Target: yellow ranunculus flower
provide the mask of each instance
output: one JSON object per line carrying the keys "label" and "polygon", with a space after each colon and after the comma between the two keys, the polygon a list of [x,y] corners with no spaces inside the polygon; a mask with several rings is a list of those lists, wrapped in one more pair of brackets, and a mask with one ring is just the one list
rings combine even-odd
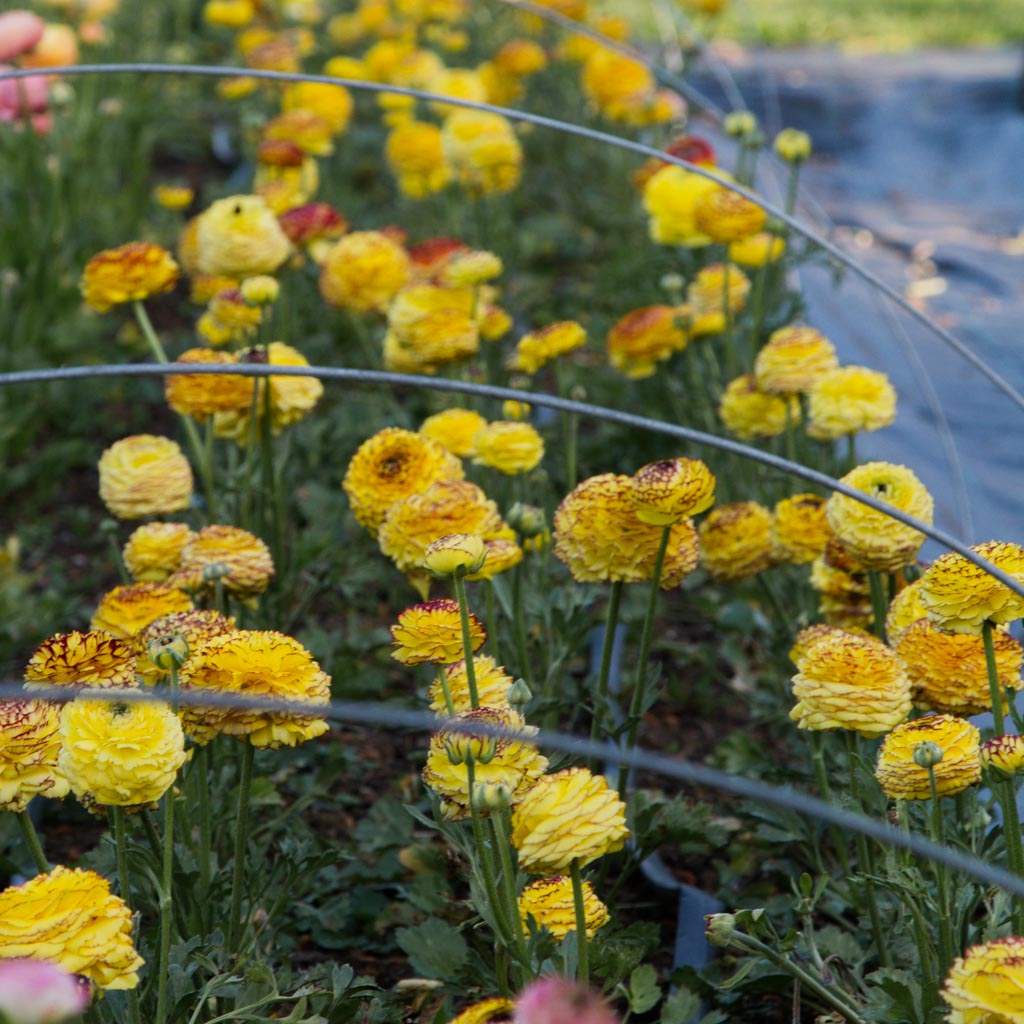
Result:
{"label": "yellow ranunculus flower", "polygon": [[0,892],[0,959],[44,959],[70,973],[83,975],[103,990],[133,989],[139,984],[138,971],[144,963],[132,944],[132,914],[124,900],[110,893],[110,883],[96,872],[59,866],[46,874],[41,874],[19,886],[12,886]]}
{"label": "yellow ranunculus flower", "polygon": [[748,501],[721,505],[714,508],[702,522],[699,529],[700,557],[702,565],[715,580],[722,582],[735,582],[752,576],[774,565],[771,512],[757,502]]}
{"label": "yellow ranunculus flower", "polygon": [[516,351],[509,361],[510,368],[525,373],[535,373],[546,364],[559,356],[584,346],[587,338],[585,329],[576,321],[565,321],[551,324],[528,333],[519,340]]}
{"label": "yellow ranunculus flower", "polygon": [[742,440],[777,436],[801,421],[801,407],[797,396],[772,394],[761,390],[753,373],[740,376],[729,383],[720,401],[718,412],[726,428]]}
{"label": "yellow ranunculus flower", "polygon": [[751,237],[761,231],[766,221],[766,213],[762,207],[729,189],[720,186],[703,194],[697,202],[695,210],[695,219],[698,229],[714,242],[729,244]]}
{"label": "yellow ranunculus flower", "polygon": [[525,873],[548,875],[564,873],[575,861],[582,867],[604,855],[621,850],[629,833],[625,820],[625,805],[603,777],[594,775],[586,768],[576,767],[563,770],[541,778],[513,810],[511,839],[518,852],[519,866]]}
{"label": "yellow ranunculus flower", "polygon": [[[58,760],[59,771],[68,779],[72,792],[89,805],[121,806],[129,810],[139,810],[157,803],[174,781],[185,758],[184,736],[179,718],[163,702],[119,701],[82,696],[65,706],[61,714],[60,729],[61,748]],[[117,691],[106,691],[107,696],[114,697]]]}
{"label": "yellow ranunculus flower", "polygon": [[[202,424],[210,415],[220,412],[246,410],[252,405],[254,391],[254,379],[234,374],[213,374],[179,375],[175,374],[165,377],[165,398],[169,406],[180,415],[189,415]],[[239,358],[233,353],[217,351],[206,348],[192,348],[181,354],[174,362],[185,364],[236,364]],[[257,391],[262,385],[262,381],[256,385]]]}
{"label": "yellow ranunculus flower", "polygon": [[[663,529],[641,521],[636,514],[631,498],[631,478],[622,475],[602,474],[584,481],[561,502],[554,515],[554,555],[567,566],[577,582],[604,582],[618,580],[628,583],[646,582],[652,578]],[[661,589],[673,589],[698,566],[697,534],[690,519],[684,518],[671,527],[660,583]]]}
{"label": "yellow ranunculus flower", "polygon": [[187,508],[191,502],[193,483],[191,467],[177,443],[168,438],[142,434],[123,438],[104,451],[99,462],[100,496],[112,514],[122,519],[137,519],[150,515],[170,513]]}
{"label": "yellow ranunculus flower", "polygon": [[754,371],[759,389],[768,393],[782,395],[806,391],[822,376],[839,366],[835,350],[830,341],[813,328],[805,326],[787,326],[774,332],[755,358]]}
{"label": "yellow ranunculus flower", "polygon": [[483,566],[487,556],[487,549],[484,542],[480,537],[463,533],[455,533],[442,536],[428,544],[425,550],[423,565],[433,575],[440,577],[463,576],[476,572]]}
{"label": "yellow ranunculus flower", "polygon": [[836,368],[826,372],[813,382],[808,392],[808,435],[819,439],[832,440],[861,431],[879,430],[892,424],[896,414],[896,394],[887,376],[883,373],[860,367],[849,366]]}
{"label": "yellow ranunculus flower", "polygon": [[930,799],[931,793],[928,770],[915,762],[914,749],[922,742],[932,742],[942,750],[942,759],[932,768],[939,797],[953,795],[980,781],[980,732],[969,721],[949,715],[928,715],[919,719],[896,726],[885,738],[879,751],[875,775],[882,789],[890,799]]}
{"label": "yellow ranunculus flower", "polygon": [[[538,928],[546,928],[556,939],[561,940],[577,928],[572,880],[566,876],[556,876],[539,880],[525,887],[519,897],[518,906],[524,929],[528,929],[531,917]],[[582,885],[585,927],[587,938],[592,939],[598,930],[606,925],[610,919],[608,909],[595,893],[590,882],[584,881]]]}
{"label": "yellow ranunculus flower", "polygon": [[59,799],[67,794],[69,787],[66,779],[56,765],[60,749],[59,726],[59,709],[55,704],[37,700],[2,700],[0,704],[0,811],[17,813],[25,810],[33,797],[40,794]]}
{"label": "yellow ranunculus flower", "polygon": [[809,493],[801,493],[779,501],[774,508],[772,516],[772,537],[773,553],[776,560],[799,564],[810,563],[823,554],[831,533],[825,513],[825,498]]}
{"label": "yellow ranunculus flower", "polygon": [[198,250],[198,268],[202,273],[238,279],[276,271],[292,252],[291,244],[281,229],[276,217],[262,197],[255,195],[236,195],[216,201],[199,216],[196,231],[196,242]]}
{"label": "yellow ranunculus flower", "polygon": [[386,234],[376,231],[357,231],[342,237],[327,253],[321,268],[320,292],[327,303],[335,307],[348,309],[358,313],[383,312],[398,292],[411,279],[411,266],[408,255],[403,247]]}
{"label": "yellow ranunculus flower", "polygon": [[[485,736],[474,736],[442,729],[432,736],[423,776],[424,783],[441,798],[442,816],[448,820],[461,820],[470,814],[469,770],[467,762],[472,757],[475,786],[498,785],[506,786],[513,806],[537,783],[548,767],[548,761],[535,746],[520,739]],[[527,726],[521,714],[507,706],[503,707],[480,707],[460,713],[452,721],[462,724],[478,724],[530,734],[537,733],[536,727]],[[461,754],[460,763],[453,763],[448,752],[455,745]]]}
{"label": "yellow ranunculus flower", "polygon": [[27,689],[54,686],[79,686],[117,688],[132,686],[135,681],[133,658],[131,648],[124,640],[102,630],[86,632],[73,631],[67,634],[58,634],[43,642],[35,651],[25,669],[24,677]]}
{"label": "yellow ranunculus flower", "polygon": [[179,267],[169,252],[157,245],[147,242],[132,242],[113,249],[104,250],[90,259],[83,270],[80,286],[86,304],[100,312],[105,312],[115,305],[141,300],[172,290],[180,274]]}
{"label": "yellow ranunculus flower", "polygon": [[[505,707],[508,703],[508,694],[514,682],[513,678],[489,656],[478,654],[473,657],[474,672],[480,707]],[[444,669],[445,680],[457,714],[470,710],[470,698],[465,659],[447,665]],[[428,689],[427,696],[432,711],[440,715],[447,715],[448,711],[443,688],[439,680],[435,679]]]}
{"label": "yellow ranunculus flower", "polygon": [[152,522],[138,527],[130,536],[123,550],[122,558],[126,567],[134,582],[163,582],[180,566],[182,552],[185,546],[195,535],[186,523]]}
{"label": "yellow ranunculus flower", "polygon": [[530,471],[538,465],[544,456],[544,442],[540,435],[531,424],[521,421],[493,421],[481,428],[474,437],[473,444],[475,450],[474,463],[492,467],[507,475],[513,475]]}
{"label": "yellow ranunculus flower", "polygon": [[[1024,600],[981,568],[954,551],[937,558],[922,577],[920,598],[930,620],[937,628],[952,632],[981,634],[985,620],[997,624],[1008,623],[1024,615]],[[1024,549],[1019,544],[991,541],[972,546],[973,551],[1024,584]]]}
{"label": "yellow ranunculus flower", "polygon": [[798,670],[792,681],[792,690],[797,702],[789,715],[801,729],[822,730],[849,729],[869,738],[883,735],[905,719],[911,708],[910,683],[903,663],[889,648],[873,637],[844,632],[830,634],[811,646],[797,664]]}
{"label": "yellow ranunculus flower", "polygon": [[634,310],[621,317],[611,329],[607,337],[607,348],[610,365],[628,378],[639,379],[653,376],[657,369],[657,363],[665,361],[675,352],[684,350],[689,339],[684,325],[685,319],[676,308],[666,305],[653,305]]}
{"label": "yellow ranunculus flower", "polygon": [[484,417],[473,410],[453,408],[429,417],[421,424],[419,433],[440,443],[453,454],[460,457],[469,457],[475,454],[474,437],[487,423]]}
{"label": "yellow ranunculus flower", "polygon": [[244,602],[264,592],[274,574],[274,565],[268,548],[261,539],[241,528],[222,524],[212,524],[201,529],[184,547],[179,570],[172,576],[172,583],[196,592],[201,589],[212,590],[216,582],[203,576],[207,567],[220,566],[226,571],[219,579],[226,591]]}
{"label": "yellow ranunculus flower", "polygon": [[1024,938],[1009,937],[994,940],[968,948],[962,957],[954,961],[941,993],[943,999],[952,1009],[947,1018],[950,1024],[1019,1024],[1024,1018]]}
{"label": "yellow ranunculus flower", "polygon": [[[836,491],[827,501],[826,513],[831,530],[853,558],[868,569],[885,572],[895,572],[913,560],[926,537],[921,532]],[[930,525],[933,520],[934,503],[931,495],[912,471],[905,467],[883,462],[870,462],[857,467],[841,478],[841,482]]]}
{"label": "yellow ranunculus flower", "polygon": [[399,500],[424,492],[434,483],[444,480],[461,480],[464,475],[461,461],[436,440],[400,428],[391,427],[383,429],[363,443],[350,461],[343,483],[356,520],[376,536],[390,507]]}
{"label": "yellow ranunculus flower", "polygon": [[[445,598],[426,602],[409,607],[400,613],[396,625],[391,627],[393,658],[405,665],[428,663],[443,665],[451,664],[463,658],[465,654],[461,629],[461,619],[457,600]],[[474,652],[486,643],[486,632],[482,624],[472,612],[468,612],[471,645]]]}
{"label": "yellow ranunculus flower", "polygon": [[638,470],[631,479],[630,498],[637,516],[642,522],[658,526],[667,526],[678,522],[685,517],[697,515],[711,507],[715,497],[715,477],[701,460],[677,458],[651,463]]}

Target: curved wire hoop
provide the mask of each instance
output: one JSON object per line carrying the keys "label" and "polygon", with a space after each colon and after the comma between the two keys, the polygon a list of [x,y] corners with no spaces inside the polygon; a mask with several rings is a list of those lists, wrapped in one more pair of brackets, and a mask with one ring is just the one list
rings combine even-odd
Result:
{"label": "curved wire hoop", "polygon": [[[748,199],[817,246],[886,296],[956,352],[1024,411],[1024,396],[963,342],[911,304],[898,292],[844,251],[779,207],[735,182],[729,181],[703,167],[646,145],[604,132],[545,116],[505,107],[461,99],[419,89],[317,74],[202,65],[141,62],[98,65],[87,64],[48,68],[45,73],[53,75],[156,74],[208,77],[246,77],[278,82],[305,82],[332,85],[376,93],[388,93],[428,101],[437,101],[475,111],[491,113],[610,145],[686,169]],[[40,72],[34,68],[0,72],[0,80],[38,76]]]}
{"label": "curved wire hoop", "polygon": [[[672,758],[640,748],[625,751],[612,742],[600,742],[548,730],[532,732],[503,729],[479,722],[440,719],[430,712],[404,709],[372,701],[332,701],[322,704],[249,698],[233,694],[179,692],[175,698],[181,706],[222,708],[322,717],[352,724],[431,732],[440,728],[458,734],[515,739],[548,749],[603,761],[612,760],[628,767],[646,770],[677,781],[727,792],[736,796],[782,808],[862,834],[887,846],[898,848],[957,870],[985,885],[1001,888],[1015,896],[1024,896],[1024,878],[976,858],[860,814],[853,813],[806,794],[729,773],[686,760]],[[110,690],[61,687],[38,688],[28,692],[18,683],[0,683],[0,700],[46,700],[63,703],[81,699],[127,702],[165,702],[171,694],[167,689]]]}
{"label": "curved wire hoop", "polygon": [[977,565],[1018,595],[1024,597],[1024,584],[980,556],[958,538],[821,472],[743,443],[690,428],[599,405],[580,402],[544,393],[457,380],[368,369],[315,366],[277,366],[266,364],[163,364],[147,363],[55,368],[0,373],[0,387],[31,383],[129,376],[162,377],[173,375],[220,374],[268,377],[279,376],[316,377],[321,380],[431,389],[499,400],[525,401],[561,412],[607,421],[732,453],[846,496],[922,533]]}

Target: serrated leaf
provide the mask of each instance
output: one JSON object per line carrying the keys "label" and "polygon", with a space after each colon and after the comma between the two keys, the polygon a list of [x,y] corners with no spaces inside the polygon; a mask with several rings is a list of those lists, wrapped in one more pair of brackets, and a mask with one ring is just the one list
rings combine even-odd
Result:
{"label": "serrated leaf", "polygon": [[445,980],[451,980],[466,962],[469,952],[467,944],[458,931],[436,918],[429,918],[421,924],[413,927],[399,929],[395,936],[397,944],[408,955],[415,973],[426,978]]}
{"label": "serrated leaf", "polygon": [[679,988],[666,998],[660,1017],[661,1024],[686,1024],[699,1014],[701,1002],[699,997],[688,989],[684,988]]}
{"label": "serrated leaf", "polygon": [[652,1008],[661,999],[661,991],[658,982],[658,973],[653,966],[645,964],[637,967],[631,972],[627,991],[628,995],[630,1011],[634,1013],[641,1014]]}

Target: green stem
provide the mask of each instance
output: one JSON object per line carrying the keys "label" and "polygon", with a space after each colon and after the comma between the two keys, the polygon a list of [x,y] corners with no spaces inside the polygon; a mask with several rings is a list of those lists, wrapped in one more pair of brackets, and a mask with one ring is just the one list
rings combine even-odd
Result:
{"label": "green stem", "polygon": [[579,858],[573,858],[570,869],[573,893],[578,953],[578,969],[577,976],[579,981],[585,984],[589,983],[589,954],[585,912],[585,907]]}
{"label": "green stem", "polygon": [[[521,966],[521,972],[528,972],[528,956],[526,943],[516,890],[516,871],[511,858],[511,845],[505,825],[504,815],[509,812],[494,812],[490,816],[490,822],[501,868],[506,910],[511,929],[511,935]],[[526,978],[520,978],[521,982],[525,983]]]}
{"label": "green stem", "polygon": [[467,778],[467,794],[474,837],[484,881],[484,885],[498,931],[498,937],[502,944],[509,946],[512,929],[506,917],[503,903],[498,892],[492,858],[494,853],[486,839],[480,815],[474,804],[473,793],[475,786],[475,767],[471,753],[466,758]]}
{"label": "green stem", "polygon": [[[183,415],[181,417],[192,452],[203,478],[209,519],[215,523],[217,519],[215,493],[213,481],[212,466],[206,457],[206,453],[195,424],[189,416]],[[169,363],[169,359],[141,301],[134,301],[132,304],[137,323],[156,361],[163,364]]]}
{"label": "green stem", "polygon": [[[883,967],[892,967],[892,961],[881,920],[874,883],[870,875],[874,872],[871,853],[867,838],[858,831],[856,841],[860,869],[864,876],[864,893],[873,935],[878,952],[879,960]],[[850,783],[850,790],[854,806],[858,810],[863,811],[864,802],[860,788],[857,769],[858,747],[858,737],[853,731],[846,731],[846,737],[849,763]]]}
{"label": "green stem", "polygon": [[500,649],[497,622],[496,604],[493,580],[488,579],[483,581],[485,595],[488,638],[488,644],[491,655],[497,664],[501,664]]}
{"label": "green stem", "polygon": [[48,873],[51,869],[44,852],[40,839],[27,810],[16,813],[24,842],[33,860],[38,872],[42,874]]}
{"label": "green stem", "polygon": [[[164,795],[163,851],[162,876],[160,896],[160,939],[157,969],[157,993],[156,1024],[167,1024],[167,984],[173,910],[173,840],[174,818],[174,790],[173,783]],[[172,686],[175,692],[176,704],[176,670],[172,669]]]}
{"label": "green stem", "polygon": [[197,753],[197,780],[199,811],[199,856],[200,890],[204,900],[208,894],[211,880],[212,814],[209,777],[211,762],[209,745],[203,745]]}
{"label": "green stem", "polygon": [[[261,449],[262,483],[264,491],[264,516],[272,530],[272,550],[275,572],[280,579],[284,571],[283,557],[284,541],[284,531],[282,510],[279,492],[279,484],[274,455],[274,447],[272,425],[272,398],[271,394],[272,378],[268,378],[263,397],[264,406],[261,421]],[[267,514],[267,505],[269,505],[269,518]]]}
{"label": "green stem", "polygon": [[[949,881],[946,866],[935,861],[934,868],[938,893],[938,917],[940,960],[938,967],[938,977],[945,978],[952,963],[955,952],[950,918]],[[944,826],[942,809],[935,779],[934,767],[929,765],[927,769],[928,773],[931,803],[929,820],[930,828],[930,837],[933,843],[943,844]]]}
{"label": "green stem", "polygon": [[450,717],[455,717],[456,711],[444,666],[438,666],[438,673],[437,678],[443,694],[447,711]]}
{"label": "green stem", "polygon": [[875,634],[884,643],[888,643],[885,625],[888,611],[888,598],[885,585],[880,572],[875,570],[869,570],[868,575],[873,611],[873,630]]}
{"label": "green stem", "polygon": [[[672,524],[663,527],[658,550],[656,555],[639,649],[636,679],[629,712],[629,722],[626,741],[626,749],[631,752],[636,746],[643,709],[646,702],[646,686],[649,674],[648,662],[661,577],[666,553],[671,534]],[[620,770],[620,791],[624,791],[629,770],[624,766]]]}
{"label": "green stem", "polygon": [[612,581],[606,613],[605,625],[591,734],[591,739],[596,740],[601,732],[608,708],[608,692],[611,663],[623,585],[621,580]]}
{"label": "green stem", "polygon": [[227,950],[230,954],[237,951],[243,894],[250,797],[254,756],[254,748],[249,741],[244,739],[239,783],[238,806],[235,837],[233,875],[230,916],[228,922]]}
{"label": "green stem", "polygon": [[798,192],[799,177],[801,164],[797,161],[790,164],[790,173],[787,185],[787,191],[784,208],[787,215],[792,215],[795,209]]}
{"label": "green stem", "polygon": [[[810,733],[810,741],[813,764],[821,798],[828,803],[832,803],[832,793],[824,757],[824,738],[821,732],[815,731]],[[844,876],[849,877],[851,872],[847,847],[847,838],[836,825],[829,825],[829,831],[843,870]]]}
{"label": "green stem", "polygon": [[[114,805],[110,807],[111,824],[114,834],[116,863],[122,900],[131,912],[130,879],[127,857],[127,835],[124,812],[122,807]],[[126,992],[130,1024],[141,1024],[141,1015],[137,990],[131,989]]]}
{"label": "green stem", "polygon": [[994,647],[993,626],[991,620],[985,620],[982,626],[982,635],[989,686],[994,732],[995,737],[1001,737],[1005,733],[1004,711],[1003,707],[1004,701],[1003,689],[999,677]]}
{"label": "green stem", "polygon": [[739,366],[735,346],[733,322],[730,299],[730,268],[731,262],[728,253],[728,246],[726,246],[722,262],[722,308],[724,323],[726,367],[730,380],[738,376],[739,372]]}
{"label": "green stem", "polygon": [[252,516],[253,473],[259,416],[258,414],[260,378],[254,378],[247,437],[243,490],[242,495],[241,524],[244,529],[251,530]]}
{"label": "green stem", "polygon": [[523,581],[524,567],[522,562],[513,568],[513,607],[514,629],[517,653],[519,673],[526,681],[529,686],[533,689],[533,682],[528,654],[523,606]]}
{"label": "green stem", "polygon": [[469,692],[471,709],[479,708],[479,700],[473,658],[473,651],[464,579],[457,575],[452,575],[453,585],[459,608],[467,682]]}

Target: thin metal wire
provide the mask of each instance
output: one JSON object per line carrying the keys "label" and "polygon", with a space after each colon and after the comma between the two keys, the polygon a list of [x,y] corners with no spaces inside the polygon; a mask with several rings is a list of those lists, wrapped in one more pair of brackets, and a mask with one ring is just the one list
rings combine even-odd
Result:
{"label": "thin metal wire", "polygon": [[[99,65],[86,64],[48,68],[46,74],[62,76],[117,74],[157,74],[205,77],[247,77],[279,82],[306,82],[344,86],[351,89],[407,96],[418,100],[439,101],[466,109],[499,115],[616,147],[684,168],[748,199],[810,241],[878,290],[943,341],[1024,411],[1024,396],[965,344],[910,303],[898,292],[848,254],[780,208],[735,182],[724,179],[706,168],[643,144],[591,128],[524,111],[452,97],[424,90],[326,75],[219,66],[140,62]],[[41,73],[33,68],[0,72],[0,81],[34,76]]]}
{"label": "thin metal wire", "polygon": [[[433,732],[440,728],[459,734],[515,739],[546,748],[602,762],[612,758],[618,763],[686,783],[728,792],[761,804],[768,804],[863,834],[871,839],[947,866],[989,886],[999,887],[1014,895],[1024,896],[1024,879],[981,860],[865,816],[848,811],[809,795],[740,776],[681,759],[666,757],[639,747],[630,752],[615,745],[548,730],[528,731],[504,729],[486,723],[439,718],[429,712],[400,708],[375,701],[332,701],[322,704],[245,697],[240,695],[180,690],[176,698],[180,706],[223,708],[324,718],[350,724]],[[123,703],[167,702],[168,690],[52,687],[27,690],[18,682],[0,682],[0,700],[23,700],[40,699],[64,703],[83,698]]]}
{"label": "thin metal wire", "polygon": [[279,376],[316,377],[322,380],[433,389],[499,400],[522,400],[562,412],[616,423],[636,429],[661,434],[735,454],[842,494],[920,532],[966,558],[1024,598],[1024,584],[981,557],[957,537],[816,470],[743,443],[690,428],[598,405],[580,402],[544,393],[465,381],[368,369],[240,363],[233,364],[149,363],[48,368],[0,373],[0,387],[34,383],[126,376],[159,377],[174,375],[228,374],[266,377]]}

